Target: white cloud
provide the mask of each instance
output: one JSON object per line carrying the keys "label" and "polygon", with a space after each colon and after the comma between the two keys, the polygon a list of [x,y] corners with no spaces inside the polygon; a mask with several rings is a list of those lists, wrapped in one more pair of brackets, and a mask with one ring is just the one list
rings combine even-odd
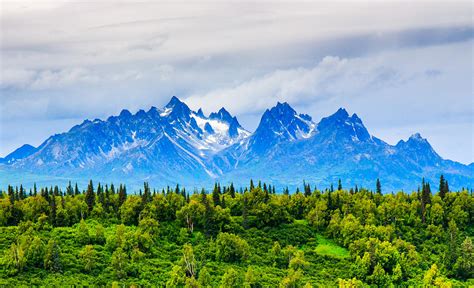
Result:
{"label": "white cloud", "polygon": [[58,88],[73,84],[90,83],[97,82],[99,78],[86,69],[82,68],[73,68],[71,69],[63,69],[53,70],[49,69],[43,70],[9,69],[3,70],[0,79],[0,88],[4,88],[18,87],[27,89],[38,90],[54,88]]}
{"label": "white cloud", "polygon": [[229,107],[236,114],[257,112],[272,106],[278,101],[282,102],[286,101],[295,105],[309,103],[316,103],[320,101],[342,96],[355,94],[370,89],[375,89],[379,86],[391,85],[402,80],[395,70],[384,66],[375,59],[342,59],[338,57],[326,56],[312,68],[299,68],[275,71],[226,89],[220,89],[203,94],[196,94],[186,98],[186,102],[195,107],[205,107],[211,111],[215,111],[221,107]]}
{"label": "white cloud", "polygon": [[11,69],[3,70],[3,68],[0,72],[0,87],[5,88],[12,86],[22,88],[30,84],[36,73],[35,72],[31,70],[19,69]]}

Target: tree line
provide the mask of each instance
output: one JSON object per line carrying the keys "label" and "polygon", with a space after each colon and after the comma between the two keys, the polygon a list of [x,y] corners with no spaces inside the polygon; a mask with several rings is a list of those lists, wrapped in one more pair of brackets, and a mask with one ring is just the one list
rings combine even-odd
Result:
{"label": "tree line", "polygon": [[[446,286],[471,282],[474,275],[474,250],[472,244],[474,217],[474,203],[472,193],[466,190],[450,191],[446,179],[441,175],[438,190],[433,192],[430,185],[423,178],[419,189],[411,193],[402,192],[383,194],[380,180],[376,179],[375,191],[357,187],[344,189],[339,181],[336,189],[332,186],[321,191],[307,183],[292,193],[286,188],[279,194],[271,184],[250,181],[249,186],[236,189],[233,184],[225,186],[216,182],[212,191],[201,190],[189,192],[178,185],[157,191],[145,183],[138,193],[128,193],[125,185],[94,185],[91,180],[83,192],[76,185],[69,184],[64,191],[57,186],[37,189],[36,185],[27,193],[22,186],[9,188],[0,194],[0,247],[4,252],[1,259],[0,284],[31,284],[32,279],[53,285],[59,279],[75,284],[81,281],[86,285],[151,285],[173,287],[265,287],[269,286],[292,287],[310,287],[314,285],[349,287],[404,285]],[[56,279],[47,277],[52,274],[57,275]]]}

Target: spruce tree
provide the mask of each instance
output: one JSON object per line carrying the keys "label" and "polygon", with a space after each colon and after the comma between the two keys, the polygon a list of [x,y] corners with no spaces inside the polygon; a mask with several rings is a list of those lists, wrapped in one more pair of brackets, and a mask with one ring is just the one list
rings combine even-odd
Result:
{"label": "spruce tree", "polygon": [[[142,196],[142,201],[143,205],[147,204],[147,203],[151,202],[152,198],[151,193],[151,189],[150,191],[149,184],[146,182],[144,182],[144,192]],[[177,188],[179,194],[179,187],[177,184]]]}
{"label": "spruce tree", "polygon": [[332,195],[332,191],[330,189],[329,192],[327,194],[327,205],[329,210],[334,210],[332,198],[331,193]]}
{"label": "spruce tree", "polygon": [[86,204],[87,204],[89,213],[91,212],[94,206],[95,202],[95,195],[92,180],[90,180],[85,196],[85,199],[84,197]]}
{"label": "spruce tree", "polygon": [[216,206],[220,205],[220,185],[219,187],[217,183],[215,183],[215,186],[213,190],[212,197],[213,198],[214,206]]}
{"label": "spruce tree", "polygon": [[447,192],[447,182],[444,177],[444,175],[442,175],[440,176],[439,191],[439,195],[443,200]]}
{"label": "spruce tree", "polygon": [[311,192],[310,184],[305,184],[304,182],[304,195],[307,197],[311,196],[312,193]]}
{"label": "spruce tree", "polygon": [[380,182],[379,178],[377,178],[376,183],[376,193],[382,195],[381,183]]}
{"label": "spruce tree", "polygon": [[74,196],[75,194],[76,196],[80,194],[80,190],[79,192],[77,181],[75,184],[74,192]]}
{"label": "spruce tree", "polygon": [[53,196],[59,196],[60,195],[59,188],[56,184],[54,188]]}
{"label": "spruce tree", "polygon": [[176,184],[175,191],[174,190],[175,194],[180,194],[180,191],[179,184]]}
{"label": "spruce tree", "polygon": [[231,198],[235,198],[235,189],[233,183],[231,182],[229,189],[229,193],[231,197]]}
{"label": "spruce tree", "polygon": [[21,200],[26,198],[26,193],[24,188],[23,188],[22,184],[20,184],[19,197],[20,201]]}
{"label": "spruce tree", "polygon": [[105,195],[103,186],[99,184],[98,183],[97,193],[97,197],[100,204],[101,202],[102,207],[105,208],[106,204]]}
{"label": "spruce tree", "polygon": [[15,197],[14,193],[15,194],[14,190],[12,186],[8,185],[8,194],[10,202],[10,205],[14,206],[13,205],[15,201]]}
{"label": "spruce tree", "polygon": [[342,190],[342,183],[340,178],[338,181],[338,189],[339,191]]}
{"label": "spruce tree", "polygon": [[201,201],[203,204],[207,201],[207,197],[206,192],[204,188],[202,188],[200,193],[201,197]]}
{"label": "spruce tree", "polygon": [[70,182],[69,180],[68,185],[66,189],[66,194],[69,195],[73,195],[73,189],[71,184],[71,180]]}
{"label": "spruce tree", "polygon": [[43,198],[44,198],[49,204],[50,200],[48,189],[46,186],[44,189],[41,189],[40,193]]}
{"label": "spruce tree", "polygon": [[422,184],[421,199],[422,219],[422,223],[425,223],[426,219],[426,205],[427,205],[431,203],[431,193],[430,184],[425,182],[424,178],[423,177]]}
{"label": "spruce tree", "polygon": [[126,201],[127,195],[125,184],[123,187],[122,184],[120,184],[119,189],[119,193],[118,198],[119,202],[119,206],[120,208],[125,201]]}

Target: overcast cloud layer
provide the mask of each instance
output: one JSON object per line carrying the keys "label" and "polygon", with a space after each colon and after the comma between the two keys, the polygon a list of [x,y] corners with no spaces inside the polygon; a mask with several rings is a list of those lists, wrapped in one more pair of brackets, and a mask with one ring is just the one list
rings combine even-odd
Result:
{"label": "overcast cloud layer", "polygon": [[428,139],[441,156],[465,163],[474,161],[473,39],[472,6],[470,2],[444,2],[412,1],[383,3],[363,1],[299,3],[265,2],[203,2],[175,3],[91,1],[1,1],[0,30],[0,155],[5,155],[25,143],[38,145],[52,134],[63,132],[86,118],[105,118],[125,108],[135,111],[153,106],[161,107],[175,94],[195,109],[202,107],[207,114],[223,106],[238,116],[243,126],[250,130],[255,128],[263,111],[278,102],[287,101],[299,111],[310,114],[317,121],[342,107],[361,117],[371,133],[393,144],[418,131]]}

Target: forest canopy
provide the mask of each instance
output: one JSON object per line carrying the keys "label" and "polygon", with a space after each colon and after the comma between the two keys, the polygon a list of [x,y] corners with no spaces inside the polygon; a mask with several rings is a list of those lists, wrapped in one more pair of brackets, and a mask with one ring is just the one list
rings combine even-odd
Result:
{"label": "forest canopy", "polygon": [[290,192],[287,188],[277,193],[275,187],[261,182],[237,189],[232,185],[222,186],[217,182],[212,190],[188,191],[178,185],[172,189],[152,190],[147,182],[138,193],[129,193],[124,185],[106,185],[90,183],[84,191],[70,183],[64,190],[57,186],[27,189],[9,186],[0,196],[0,286],[32,285],[45,286],[63,286],[68,285],[122,287],[138,286],[179,287],[351,287],[425,286],[450,287],[474,285],[474,200],[471,190],[450,191],[446,180],[442,176],[438,187],[432,189],[429,183],[421,182],[419,190],[409,193],[402,192],[383,194],[381,182],[377,179],[374,191],[357,187],[346,189],[339,183],[336,187],[320,190],[305,183],[303,189]]}

